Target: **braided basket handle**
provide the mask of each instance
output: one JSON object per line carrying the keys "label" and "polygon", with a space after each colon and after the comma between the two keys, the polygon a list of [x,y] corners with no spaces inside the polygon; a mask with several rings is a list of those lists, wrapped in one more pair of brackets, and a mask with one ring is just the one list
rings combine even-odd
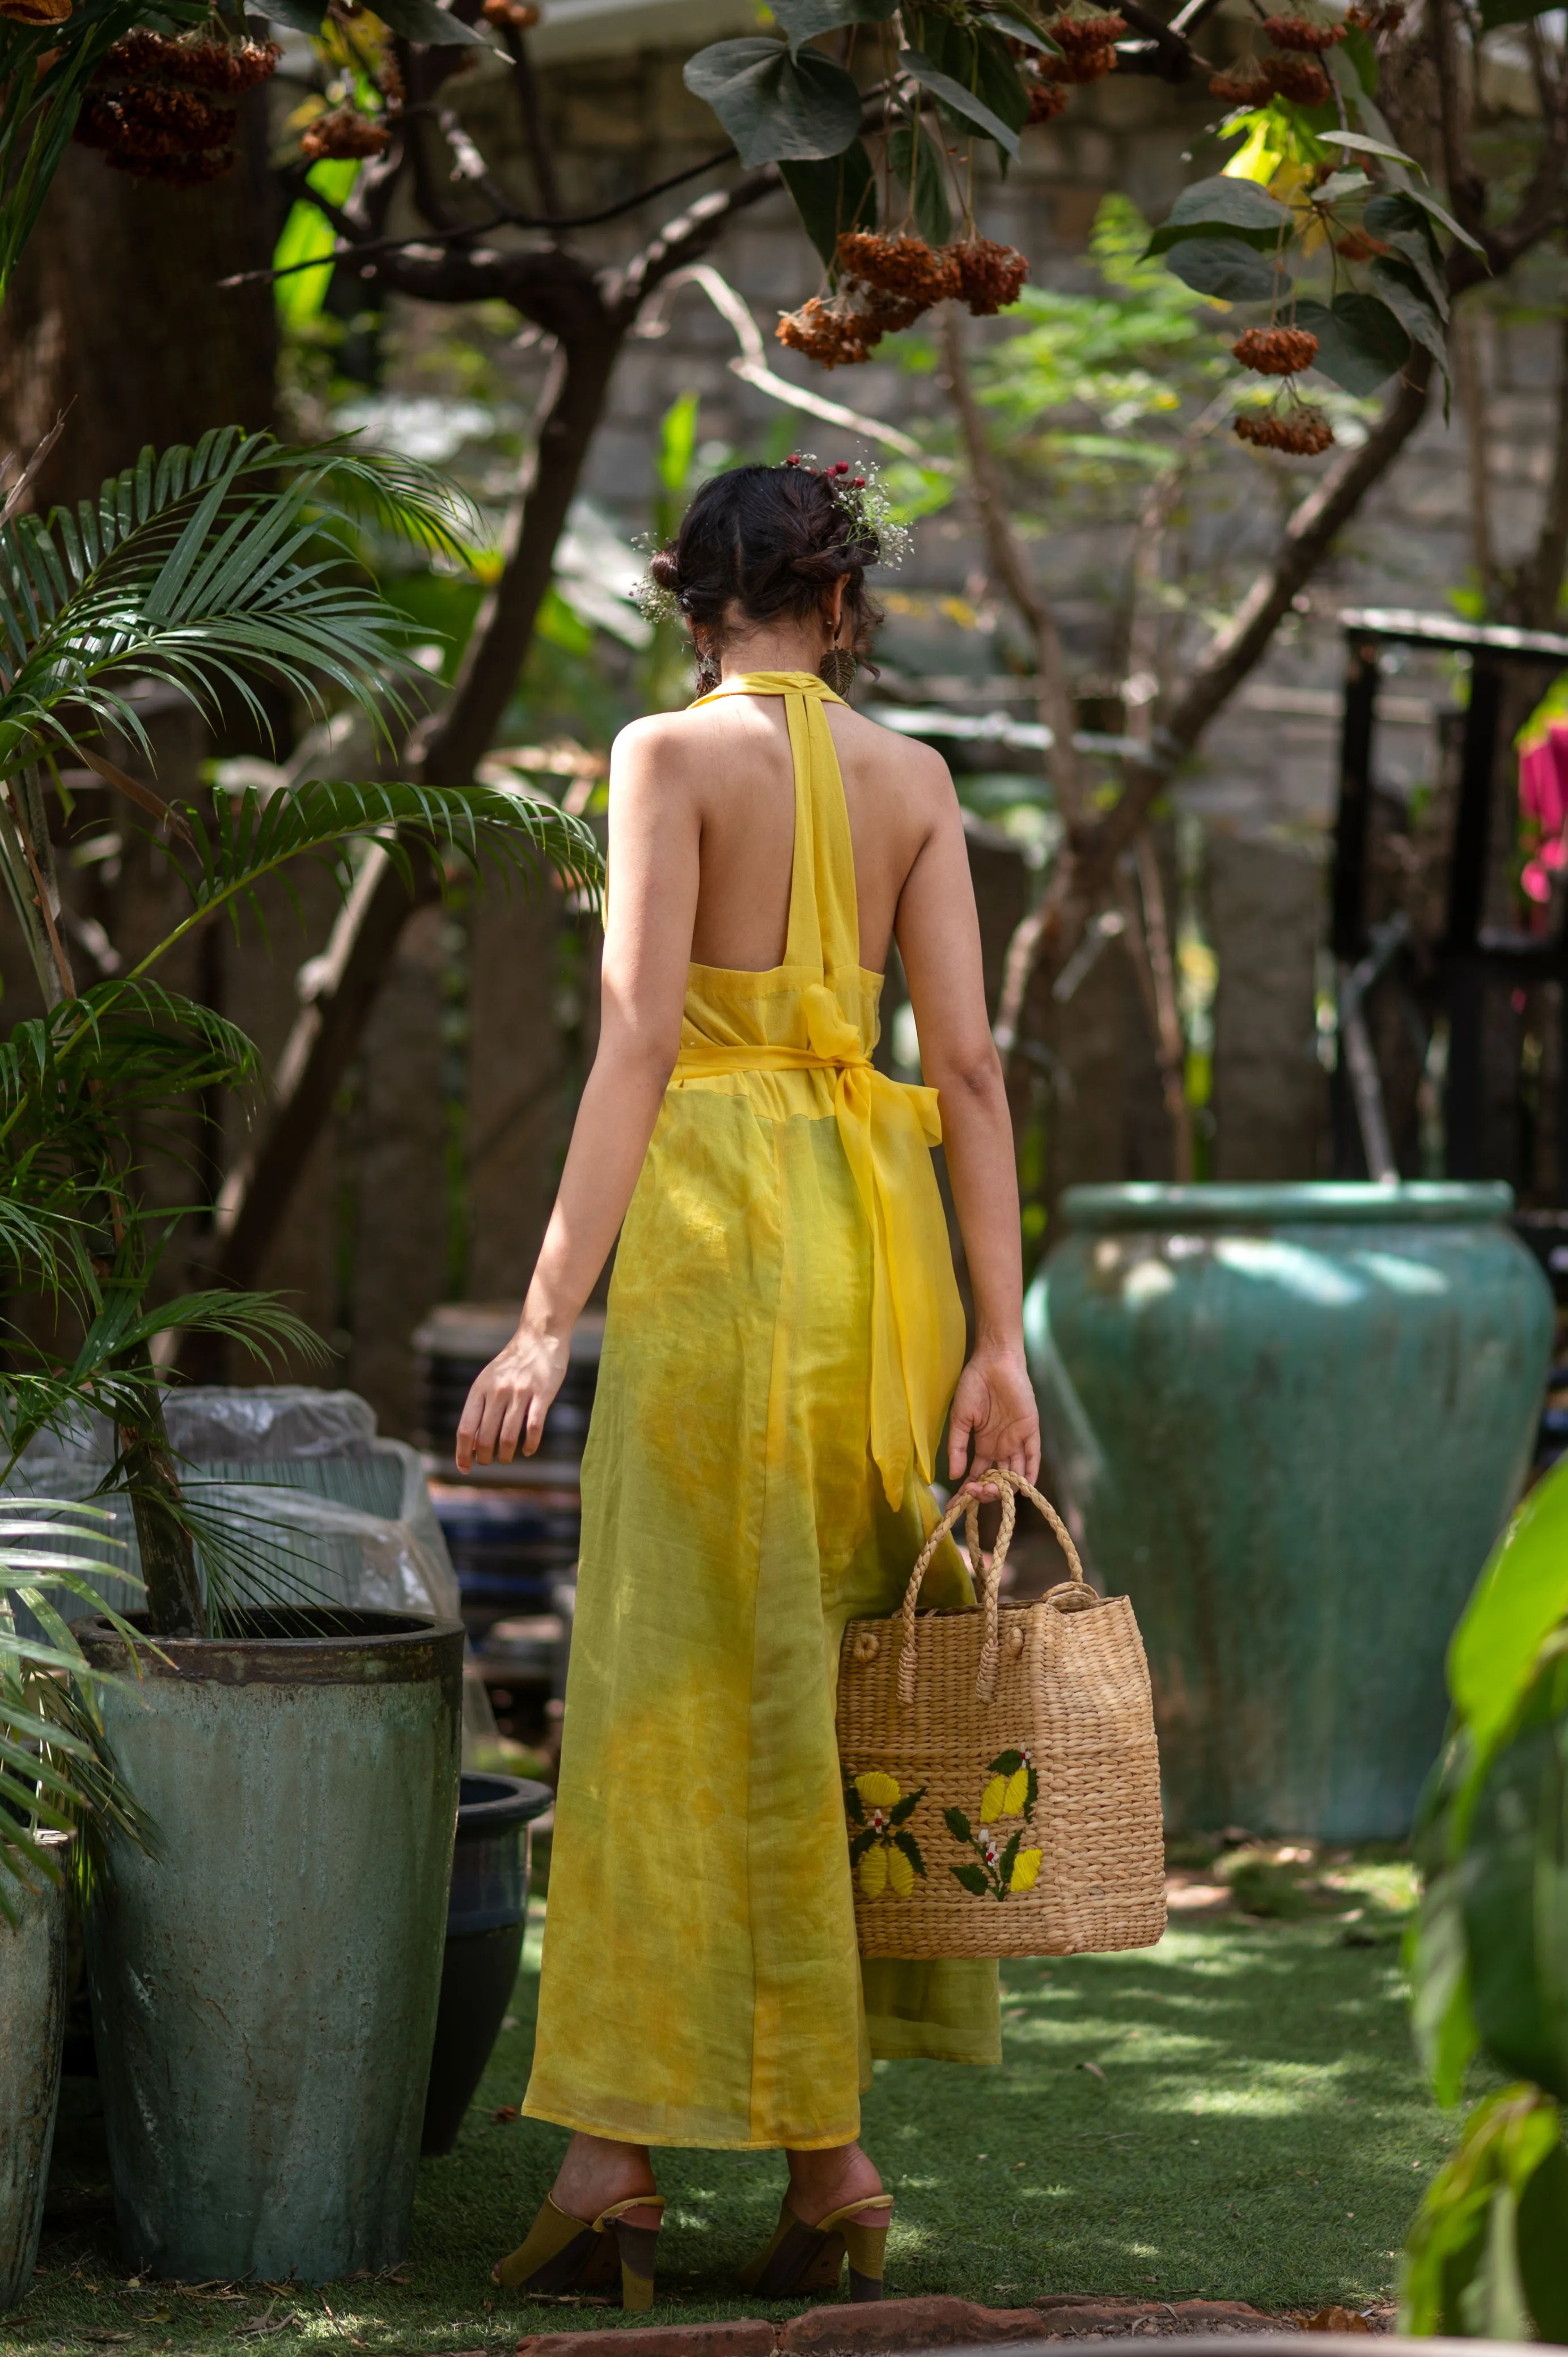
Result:
{"label": "braided basket handle", "polygon": [[979,1542],[978,1501],[970,1491],[961,1491],[931,1534],[914,1566],[902,1607],[903,1630],[897,1684],[899,1703],[906,1707],[914,1702],[917,1663],[916,1616],[922,1582],[939,1544],[962,1517],[966,1522],[965,1537],[984,1616],[984,1633],[975,1684],[976,1698],[985,1704],[993,1700],[999,1660],[999,1597],[1002,1575],[1015,1525],[1017,1494],[1026,1495],[1047,1519],[1067,1557],[1072,1577],[1049,1593],[1060,1609],[1078,1609],[1093,1600],[1074,1541],[1056,1509],[1022,1474],[995,1466],[980,1478],[1002,1491],[1001,1525],[989,1567],[984,1565]]}

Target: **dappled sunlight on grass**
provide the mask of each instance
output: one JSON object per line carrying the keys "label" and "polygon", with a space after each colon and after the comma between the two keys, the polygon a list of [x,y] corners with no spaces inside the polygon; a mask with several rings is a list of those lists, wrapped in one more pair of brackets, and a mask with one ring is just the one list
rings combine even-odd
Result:
{"label": "dappled sunlight on grass", "polygon": [[[1300,1920],[1179,1920],[1153,1952],[1012,1964],[1004,1968],[1004,2069],[969,2072],[927,2063],[879,2064],[865,2106],[865,2140],[899,2201],[887,2258],[894,2293],[951,2292],[1004,2307],[1055,2293],[1241,2298],[1265,2308],[1365,2302],[1391,2289],[1409,2215],[1455,2134],[1424,2091],[1411,2050],[1396,1932],[1411,1889],[1408,1867],[1357,1862],[1335,1872],[1332,1905]],[[86,2357],[112,2330],[149,2350],[209,2346],[247,2326],[268,2346],[350,2341],[386,2353],[509,2348],[521,2332],[618,2321],[618,2310],[529,2302],[491,2291],[489,2267],[520,2238],[553,2178],[565,2132],[498,2113],[519,2103],[527,2076],[539,1949],[534,1923],[511,2019],[453,2155],[424,2164],[407,2280],[328,2287],[324,2293],[253,2287],[215,2308],[159,2286],[128,2287],[102,2215],[48,2233],[42,2280],[18,2317],[0,2321],[3,2357]],[[770,2233],[785,2174],[779,2156],[678,2151],[654,2156],[670,2204],[654,2320],[793,2311],[741,2297],[733,2271]],[[89,2136],[62,2168],[62,2186],[102,2184]]]}

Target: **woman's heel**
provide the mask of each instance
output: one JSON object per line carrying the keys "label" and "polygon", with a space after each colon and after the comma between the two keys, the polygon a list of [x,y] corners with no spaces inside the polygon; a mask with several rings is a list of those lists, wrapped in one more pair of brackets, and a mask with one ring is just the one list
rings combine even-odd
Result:
{"label": "woman's heel", "polygon": [[773,2238],[766,2249],[740,2271],[739,2280],[742,2289],[768,2298],[788,2298],[839,2289],[846,2253],[850,2260],[852,2300],[872,2300],[883,2298],[883,2260],[893,2196],[884,2193],[848,2204],[811,2226],[797,2217],[786,2194]]}
{"label": "woman's heel", "polygon": [[839,2212],[849,2266],[849,2298],[853,2301],[882,2300],[884,2291],[884,2264],[889,2221],[885,2211],[878,2222],[871,2223],[865,2214],[871,2205],[857,2205],[855,2210]]}
{"label": "woman's heel", "polygon": [[653,2307],[657,2245],[662,2224],[650,2227],[627,2223],[626,2212],[646,2209],[662,2212],[663,2197],[640,2195],[607,2209],[595,2224],[612,2230],[619,2260],[622,2310],[644,2314]]}
{"label": "woman's heel", "polygon": [[493,2268],[491,2280],[499,2287],[555,2298],[613,2280],[618,2258],[623,2309],[644,2313],[652,2306],[658,2228],[627,2224],[626,2213],[644,2210],[661,2212],[665,2202],[660,2195],[639,2194],[607,2209],[590,2222],[563,2212],[550,2195],[537,2214],[525,2243]]}

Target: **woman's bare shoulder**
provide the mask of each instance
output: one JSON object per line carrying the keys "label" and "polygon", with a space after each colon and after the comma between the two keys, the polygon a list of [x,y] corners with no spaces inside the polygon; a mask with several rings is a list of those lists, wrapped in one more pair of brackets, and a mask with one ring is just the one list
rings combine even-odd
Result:
{"label": "woman's bare shoulder", "polygon": [[934,812],[952,802],[955,793],[948,763],[929,745],[889,728],[848,706],[834,714],[834,736],[843,760],[852,760],[909,803]]}

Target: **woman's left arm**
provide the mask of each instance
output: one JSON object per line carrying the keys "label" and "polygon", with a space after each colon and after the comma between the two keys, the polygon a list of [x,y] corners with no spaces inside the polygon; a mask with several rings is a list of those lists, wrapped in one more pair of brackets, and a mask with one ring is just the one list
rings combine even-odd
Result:
{"label": "woman's left arm", "polygon": [[547,1411],[565,1373],[572,1332],[625,1219],[677,1055],[698,888],[700,820],[696,798],[683,779],[689,764],[672,756],[680,721],[657,716],[623,730],[613,749],[610,771],[608,868],[598,1047],[575,1121],[562,1180],[516,1334],[470,1389],[456,1435],[456,1463],[460,1470],[537,1450]]}

